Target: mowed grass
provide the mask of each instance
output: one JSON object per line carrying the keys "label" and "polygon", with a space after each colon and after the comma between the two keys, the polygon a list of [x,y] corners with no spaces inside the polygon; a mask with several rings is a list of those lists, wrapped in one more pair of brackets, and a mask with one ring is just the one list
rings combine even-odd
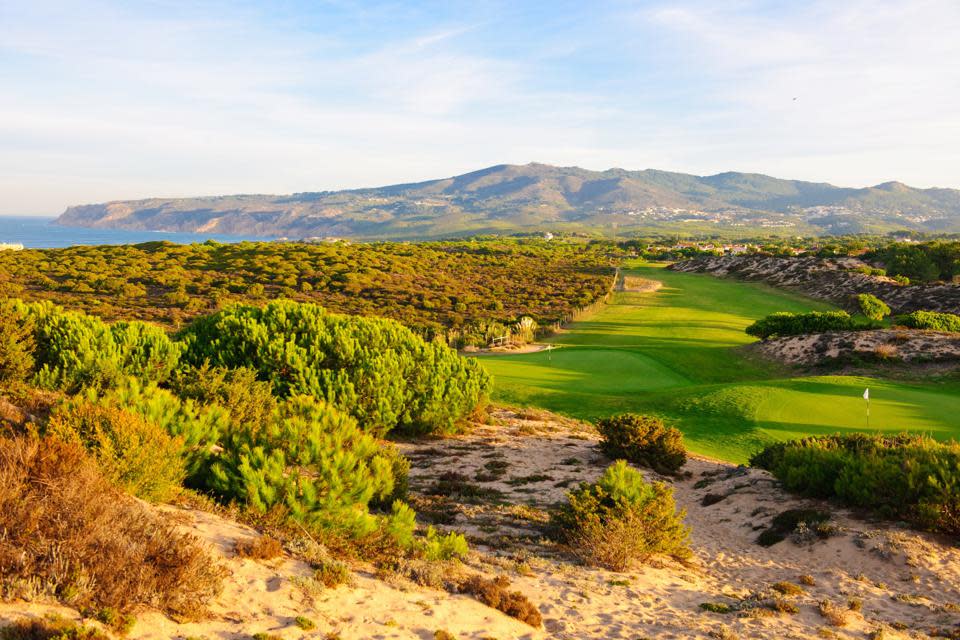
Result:
{"label": "mowed grass", "polygon": [[737,348],[754,340],[743,332],[752,321],[776,311],[828,310],[832,306],[758,284],[669,271],[661,265],[633,265],[628,273],[662,282],[664,288],[652,293],[616,293],[611,303],[587,321],[579,322],[551,341],[555,350],[523,355],[482,357],[483,365],[495,376],[495,400],[544,408],[588,420],[627,411],[659,414],[683,430],[690,450],[736,462],[744,462],[752,452],[772,441],[812,434],[867,430],[866,402],[861,398],[864,388],[871,387],[870,431],[921,430],[942,438],[956,437],[960,430],[960,382],[908,383],[852,376],[793,377],[784,369],[746,356]]}

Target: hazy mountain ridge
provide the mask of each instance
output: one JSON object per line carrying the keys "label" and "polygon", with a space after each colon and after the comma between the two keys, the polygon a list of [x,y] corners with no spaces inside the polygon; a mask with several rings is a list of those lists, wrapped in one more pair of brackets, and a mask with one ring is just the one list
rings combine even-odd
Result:
{"label": "hazy mountain ridge", "polygon": [[297,193],[289,195],[242,195],[184,198],[158,198],[69,207],[57,221],[63,225],[146,230],[206,232],[293,237],[336,236],[370,238],[421,238],[479,232],[539,230],[600,230],[616,224],[620,229],[747,228],[802,233],[840,233],[910,229],[933,231],[960,231],[960,189],[916,189],[894,181],[866,188],[843,188],[828,184],[779,179],[760,174],[731,172],[701,176],[655,170],[632,171],[620,169],[597,171],[532,163],[525,165],[499,165],[457,176],[430,181],[351,190]]}

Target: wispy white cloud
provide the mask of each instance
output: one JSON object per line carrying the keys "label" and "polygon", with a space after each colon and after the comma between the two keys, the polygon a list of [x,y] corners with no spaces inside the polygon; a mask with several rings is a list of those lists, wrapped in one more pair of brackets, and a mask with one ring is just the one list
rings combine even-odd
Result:
{"label": "wispy white cloud", "polygon": [[646,3],[639,8],[610,2],[564,18],[545,4],[538,13],[504,4],[472,3],[435,19],[405,13],[410,5],[308,4],[313,13],[277,15],[272,4],[39,0],[0,0],[0,213],[56,212],[68,204],[118,198],[236,192],[284,192],[371,185],[449,175],[494,163],[540,161],[600,168],[649,166],[705,173],[733,168],[860,185],[894,177],[920,184],[960,185],[955,171],[960,147],[960,45],[954,35],[960,28],[960,6],[952,0],[815,2],[798,8],[753,1]]}

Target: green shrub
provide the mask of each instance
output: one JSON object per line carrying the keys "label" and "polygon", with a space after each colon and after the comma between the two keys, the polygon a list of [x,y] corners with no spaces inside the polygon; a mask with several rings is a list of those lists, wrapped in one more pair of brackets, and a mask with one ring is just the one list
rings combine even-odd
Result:
{"label": "green shrub", "polygon": [[185,474],[181,440],[170,436],[163,427],[136,414],[119,408],[92,404],[84,401],[75,401],[59,408],[47,423],[46,433],[62,440],[80,444],[94,455],[104,475],[124,490],[146,500],[161,501],[169,498],[178,489]]}
{"label": "green shrub", "polygon": [[890,307],[876,296],[869,294],[857,294],[856,299],[857,305],[861,313],[866,317],[872,320],[880,321],[891,313]]}
{"label": "green shrub", "polygon": [[294,396],[283,402],[266,425],[237,424],[221,438],[222,453],[211,463],[208,487],[225,498],[240,501],[257,512],[264,513],[274,507],[285,507],[294,520],[356,536],[372,533],[377,527],[376,519],[368,512],[368,504],[374,498],[387,496],[395,489],[390,460],[383,456],[375,439],[361,430],[354,419],[330,405],[306,396]]}
{"label": "green shrub", "polygon": [[155,383],[143,384],[132,378],[127,378],[117,384],[114,388],[99,394],[90,392],[86,395],[91,402],[120,408],[137,414],[149,421],[162,427],[172,436],[181,439],[188,484],[196,488],[204,488],[212,453],[220,444],[220,436],[230,430],[231,422],[229,412],[218,405],[201,405],[191,399],[181,399],[168,390],[158,387]]}
{"label": "green shrub", "polygon": [[855,268],[851,269],[852,272],[860,273],[865,275],[874,276],[878,276],[882,277],[887,275],[886,269],[866,266],[860,266]]}
{"label": "green shrub", "polygon": [[35,346],[33,336],[33,321],[27,315],[17,311],[9,304],[0,304],[0,386],[6,386],[12,383],[23,383],[32,375],[34,366],[33,353]]}
{"label": "green shrub", "polygon": [[246,423],[265,424],[276,408],[278,402],[272,391],[271,383],[257,380],[257,372],[249,368],[228,369],[223,367],[213,367],[205,363],[199,367],[188,367],[178,372],[171,381],[170,386],[180,398],[192,400],[202,405],[216,405],[225,409],[234,423]]}
{"label": "green shrub", "polygon": [[133,376],[145,381],[162,382],[168,378],[179,363],[182,347],[174,342],[158,327],[140,322],[118,322],[110,325],[95,317],[77,312],[67,311],[48,302],[27,304],[16,301],[13,305],[14,311],[32,324],[36,347],[33,355],[37,369],[36,382],[42,386],[72,391],[88,387],[110,387],[127,376]]}
{"label": "green shrub", "polygon": [[442,534],[438,533],[433,527],[429,527],[424,545],[424,558],[429,561],[439,561],[450,560],[455,558],[462,559],[466,557],[469,550],[467,541],[463,535],[453,532]]}
{"label": "green shrub", "polygon": [[376,496],[370,503],[371,507],[380,510],[385,510],[398,501],[404,501],[408,498],[410,462],[395,445],[389,442],[380,442],[380,455],[389,462],[393,479],[393,490],[387,495],[381,498]]}
{"label": "green shrub", "polygon": [[682,522],[686,512],[676,512],[672,491],[665,483],[646,483],[642,475],[621,459],[606,469],[595,484],[582,483],[578,490],[568,494],[568,502],[551,515],[551,526],[556,538],[567,545],[571,552],[586,563],[620,571],[637,561],[644,561],[654,554],[663,554],[681,558],[689,557],[690,552],[687,546],[688,530]]}
{"label": "green shrub", "polygon": [[304,616],[297,616],[294,621],[297,627],[303,630],[307,631],[312,630],[316,627],[316,623],[311,619]]}
{"label": "green shrub", "polygon": [[813,497],[835,497],[848,505],[870,509],[884,517],[906,520],[921,528],[955,534],[960,533],[960,445],[954,442],[941,443],[922,435],[903,434],[892,436],[853,434],[849,435],[816,436],[772,445],[752,457],[751,464],[771,471],[789,490]]}
{"label": "green shrub", "polygon": [[396,322],[384,319],[333,314],[316,305],[283,300],[271,302],[264,307],[238,306],[197,320],[181,334],[187,348],[185,360],[197,367],[208,361],[214,366],[255,368],[260,379],[270,381],[277,396],[305,394],[321,398],[353,415],[369,431],[379,436],[396,427],[410,432],[450,432],[458,421],[476,408],[490,388],[490,377],[478,363],[459,356],[453,349],[436,342],[427,342]]}
{"label": "green shrub", "polygon": [[699,605],[700,609],[713,613],[724,614],[730,613],[735,610],[729,604],[714,602],[704,602]]}
{"label": "green shrub", "polygon": [[916,311],[909,314],[898,316],[894,319],[895,324],[917,329],[950,332],[960,332],[960,315],[927,311]]}
{"label": "green shrub", "polygon": [[788,312],[777,312],[755,322],[746,328],[746,334],[763,339],[773,337],[848,330],[865,330],[877,328],[877,324],[872,321],[858,321],[844,311],[832,311],[830,312],[813,312],[796,314]]}
{"label": "green shrub", "polygon": [[635,464],[651,468],[661,473],[674,473],[686,463],[686,453],[681,432],[674,428],[667,428],[659,418],[632,414],[622,414],[616,416],[599,420],[596,426],[602,437],[601,445],[604,451],[610,458],[626,460]]}

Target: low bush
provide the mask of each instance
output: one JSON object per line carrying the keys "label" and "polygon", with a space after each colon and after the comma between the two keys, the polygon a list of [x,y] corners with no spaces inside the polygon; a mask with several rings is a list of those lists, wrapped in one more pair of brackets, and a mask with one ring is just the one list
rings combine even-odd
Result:
{"label": "low bush", "polygon": [[377,436],[396,428],[410,432],[450,432],[482,402],[490,387],[490,377],[478,362],[459,356],[453,349],[437,342],[427,342],[399,323],[387,319],[333,314],[316,305],[279,300],[262,307],[238,306],[197,320],[180,334],[186,346],[185,361],[195,366],[210,365],[229,368],[252,367],[260,379],[271,382],[274,393],[282,397],[305,394],[320,398],[350,414]]}
{"label": "low bush", "polygon": [[538,629],[542,623],[542,617],[537,607],[530,602],[528,598],[519,592],[509,590],[510,582],[506,577],[500,576],[491,580],[478,575],[473,575],[465,581],[461,587],[461,591],[472,595],[481,602]]}
{"label": "low bush", "polygon": [[682,559],[689,557],[690,553],[687,543],[689,532],[682,522],[686,512],[677,512],[671,489],[663,483],[647,483],[638,471],[628,466],[625,461],[619,460],[605,470],[604,474],[593,484],[582,483],[578,490],[568,494],[568,502],[551,515],[551,529],[555,537],[567,545],[570,551],[584,562],[617,571],[625,570],[634,563],[644,561],[654,554],[663,554]]}
{"label": "low bush", "polygon": [[[195,488],[204,488],[213,452],[221,448],[221,435],[231,431],[231,415],[226,409],[215,404],[201,404],[190,398],[182,399],[170,391],[159,387],[154,383],[143,384],[134,378],[126,378],[111,389],[99,394],[87,392],[87,399],[94,403],[122,409],[139,415],[149,422],[159,425],[172,436],[182,441],[184,462],[186,466],[188,485]],[[248,428],[255,428],[259,423],[247,422]]]}
{"label": "low bush", "polygon": [[596,426],[602,437],[601,445],[605,453],[613,459],[622,459],[666,474],[674,473],[686,463],[686,453],[681,432],[674,428],[665,426],[660,418],[630,414],[623,414],[599,420]]}
{"label": "low bush", "polygon": [[303,616],[297,616],[294,621],[297,627],[305,631],[309,631],[314,629],[316,627],[316,623],[311,619],[307,617]]}
{"label": "low bush", "polygon": [[860,434],[817,436],[771,445],[751,457],[751,465],[769,470],[790,490],[807,496],[823,498],[836,497],[847,505],[869,509],[884,517],[906,520],[919,528],[955,534],[960,533],[960,445],[954,442],[942,443],[923,435],[905,434],[891,436]]}
{"label": "low bush", "polygon": [[27,619],[16,621],[9,625],[0,628],[0,640],[110,640],[108,635],[93,627],[82,626],[66,619],[54,617],[47,619]]}
{"label": "low bush", "polygon": [[35,346],[33,336],[33,321],[25,314],[17,312],[11,304],[0,304],[0,388],[23,383],[32,375],[34,366],[33,351]]}
{"label": "low bush", "polygon": [[872,320],[880,321],[891,313],[890,307],[880,299],[871,294],[862,293],[856,296],[857,307],[864,316]]}
{"label": "low bush", "polygon": [[235,552],[238,557],[259,560],[271,560],[283,554],[283,545],[277,540],[271,536],[263,535],[250,540],[238,540],[235,544]]}
{"label": "low bush", "polygon": [[161,328],[141,322],[120,322],[109,324],[96,317],[77,312],[65,310],[48,302],[27,304],[15,300],[10,308],[32,326],[32,336],[36,346],[33,355],[37,371],[35,379],[41,386],[71,391],[89,387],[110,387],[129,375],[145,381],[166,381],[179,363],[182,347],[171,340]]}
{"label": "low bush", "polygon": [[827,600],[823,600],[818,603],[818,611],[822,617],[824,617],[830,625],[838,627],[846,626],[849,622],[850,614],[849,610],[843,607],[835,604]]}
{"label": "low bush", "polygon": [[283,402],[266,425],[239,424],[221,438],[222,451],[210,465],[209,488],[225,499],[239,501],[258,513],[266,513],[273,508],[282,507],[297,521],[359,538],[377,529],[377,521],[367,508],[371,500],[389,495],[395,490],[392,466],[373,437],[363,432],[352,417],[328,404],[305,396],[295,396]]}
{"label": "low bush", "polygon": [[755,322],[746,328],[746,334],[765,340],[772,337],[776,337],[836,331],[868,330],[880,327],[877,322],[867,319],[851,317],[846,311],[832,311],[830,312],[813,312],[797,314],[788,312],[777,312]]}
{"label": "low bush", "polygon": [[134,413],[111,406],[93,404],[82,400],[76,400],[64,405],[54,412],[46,426],[46,433],[62,440],[79,444],[91,452],[96,459],[103,474],[125,491],[149,501],[162,501],[168,499],[179,489],[185,474],[181,440],[170,436],[163,427]]}
{"label": "low bush", "polygon": [[916,329],[949,332],[960,332],[960,315],[927,311],[916,311],[909,314],[897,316],[893,322],[898,325]]}
{"label": "low bush", "polygon": [[220,592],[222,572],[194,537],[178,532],[175,526],[117,490],[100,472],[81,446],[54,438],[23,437],[0,440],[0,532],[0,597],[29,599],[53,597],[73,607],[100,610],[108,607],[125,614],[140,605],[153,606],[175,617],[190,618],[204,614],[208,602]]}
{"label": "low bush", "polygon": [[344,563],[338,560],[328,558],[318,562],[314,569],[314,579],[327,588],[334,588],[349,583],[351,578],[351,573],[349,567]]}

